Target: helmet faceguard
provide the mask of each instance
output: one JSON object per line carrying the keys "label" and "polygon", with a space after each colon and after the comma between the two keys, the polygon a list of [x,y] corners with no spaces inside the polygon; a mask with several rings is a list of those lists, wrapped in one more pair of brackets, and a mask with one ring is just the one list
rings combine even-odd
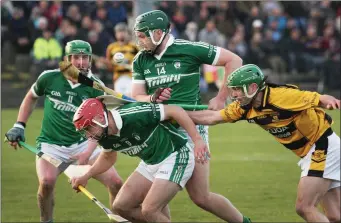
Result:
{"label": "helmet faceguard", "polygon": [[[166,35],[170,32],[170,24],[169,20],[167,16],[163,11],[159,10],[154,10],[140,15],[136,18],[134,26],[134,31],[137,32],[141,32],[145,34],[148,38],[150,38],[152,43],[156,46],[154,50],[145,50],[145,51],[153,54],[164,39]],[[157,30],[159,29],[163,32],[161,37],[159,41],[155,41],[153,33],[154,34],[155,30]],[[138,40],[136,45],[141,46],[141,45]]]}
{"label": "helmet faceguard", "polygon": [[68,42],[65,47],[65,54],[69,62],[71,59],[71,55],[88,55],[89,57],[89,65],[87,69],[88,70],[81,70],[84,72],[88,73],[91,68],[92,58],[92,49],[91,45],[87,42],[82,40],[74,40],[69,42]]}
{"label": "helmet faceguard", "polygon": [[[232,98],[232,100],[236,100],[240,102],[241,106],[244,106],[250,104],[253,100],[257,94],[259,92],[265,88],[265,78],[263,73],[259,67],[253,64],[248,64],[239,68],[229,75],[227,82],[227,87],[235,90],[239,89],[243,91],[244,96],[236,98]],[[254,83],[258,85],[257,89],[254,93],[249,94],[248,90],[250,85]]]}
{"label": "helmet faceguard", "polygon": [[[100,100],[93,98],[84,101],[79,107],[75,113],[73,118],[73,122],[76,129],[83,137],[92,139],[96,140],[100,140],[107,137],[108,131],[108,117],[107,110],[104,104]],[[97,120],[104,121],[104,124]]]}

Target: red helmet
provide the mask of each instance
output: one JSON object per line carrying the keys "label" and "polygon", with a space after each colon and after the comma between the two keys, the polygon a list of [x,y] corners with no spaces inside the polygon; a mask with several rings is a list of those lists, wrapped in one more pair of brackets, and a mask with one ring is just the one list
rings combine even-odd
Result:
{"label": "red helmet", "polygon": [[[74,115],[73,120],[74,125],[77,131],[81,132],[81,133],[85,131],[89,126],[93,126],[97,125],[104,128],[108,127],[108,119],[106,110],[104,105],[99,99],[93,98],[91,98],[86,100],[79,106]],[[100,120],[104,120],[105,122],[103,125],[101,122],[97,121],[98,119]],[[94,117],[98,117],[96,121]]]}

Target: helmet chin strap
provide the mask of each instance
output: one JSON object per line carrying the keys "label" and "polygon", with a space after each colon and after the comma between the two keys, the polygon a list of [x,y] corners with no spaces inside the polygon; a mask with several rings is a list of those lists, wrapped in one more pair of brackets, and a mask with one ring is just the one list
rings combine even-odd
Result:
{"label": "helmet chin strap", "polygon": [[163,32],[163,33],[159,41],[157,43],[154,39],[153,35],[154,29],[153,31],[149,30],[148,32],[149,32],[150,37],[153,44],[156,45],[155,49],[151,51],[151,54],[154,54],[159,47],[163,41],[166,35],[167,34],[171,31],[170,30],[167,32]]}
{"label": "helmet chin strap", "polygon": [[258,93],[259,89],[257,86],[257,89],[254,93],[250,94],[248,94],[247,86],[244,84],[243,86],[243,90],[246,97],[248,98],[252,98]]}
{"label": "helmet chin strap", "polygon": [[246,98],[250,99],[250,101],[246,104],[244,105],[247,105],[251,103],[252,103],[255,98],[255,97],[259,92],[265,88],[265,86],[264,86],[261,88],[257,87],[257,89],[254,93],[250,94],[248,94],[247,86],[244,83],[243,88],[243,90]]}
{"label": "helmet chin strap", "polygon": [[104,107],[104,112],[105,124],[102,124],[96,120],[93,119],[92,122],[93,122],[103,128],[104,128],[104,132],[102,134],[99,138],[98,141],[105,139],[108,135],[108,128],[109,124],[108,119],[108,113],[106,107]]}
{"label": "helmet chin strap", "polygon": [[163,32],[163,33],[159,41],[157,43],[154,39],[153,34],[155,30],[152,31],[150,30],[148,31],[153,44],[158,46],[159,45],[161,44],[166,34],[166,32]]}

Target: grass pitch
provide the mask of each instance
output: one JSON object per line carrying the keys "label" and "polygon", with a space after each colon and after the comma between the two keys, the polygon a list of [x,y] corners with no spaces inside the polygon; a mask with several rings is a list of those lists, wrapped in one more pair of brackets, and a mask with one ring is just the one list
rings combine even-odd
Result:
{"label": "grass pitch", "polygon": [[[226,196],[244,215],[248,216],[255,222],[304,222],[295,214],[295,207],[296,189],[300,174],[300,170],[297,164],[299,159],[291,152],[276,142],[272,136],[255,125],[244,122],[221,125],[210,128],[210,148],[212,153],[210,183],[212,191]],[[39,222],[39,211],[37,206],[36,195],[38,185],[35,170],[35,156],[23,149],[15,151],[6,144],[2,143],[1,188],[1,222]],[[73,191],[65,176],[61,175],[57,183],[55,205],[54,222],[108,222],[106,215],[86,197],[80,193],[78,194]],[[219,222],[219,219],[195,206],[188,197],[187,192],[183,191],[177,195],[170,205],[173,222]],[[33,114],[27,125],[26,134],[26,141],[33,146],[40,131],[41,121],[43,113],[38,109]],[[123,179],[126,179],[138,164],[138,159],[120,154],[116,167]],[[94,180],[90,180],[87,188],[103,203],[108,205],[108,196],[104,187]],[[2,137],[15,121],[18,110],[2,110]],[[340,111],[329,112],[335,121],[332,129],[340,136]]]}

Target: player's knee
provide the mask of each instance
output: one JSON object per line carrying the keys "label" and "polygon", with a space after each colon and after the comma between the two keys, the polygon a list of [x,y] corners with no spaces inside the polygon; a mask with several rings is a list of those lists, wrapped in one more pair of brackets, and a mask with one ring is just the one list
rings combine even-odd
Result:
{"label": "player's knee", "polygon": [[198,206],[202,208],[204,208],[208,205],[209,201],[208,203],[209,196],[207,193],[207,195],[203,194],[202,195],[196,194],[190,194],[190,199]]}
{"label": "player's knee", "polygon": [[297,203],[296,201],[296,213],[300,216],[304,218],[304,217],[308,215],[309,212],[311,212],[313,207],[312,207],[309,205],[303,202],[298,201]]}
{"label": "player's knee", "polygon": [[123,180],[120,178],[114,177],[116,178],[111,178],[105,183],[111,193],[116,195],[122,186],[123,184]]}
{"label": "player's knee", "polygon": [[151,205],[142,203],[141,212],[144,217],[149,221],[154,219],[155,214],[156,215],[159,210],[158,210],[154,207]]}
{"label": "player's knee", "polygon": [[111,186],[117,189],[117,191],[121,188],[123,184],[123,180],[119,177],[118,176],[114,178],[111,182]]}
{"label": "player's knee", "polygon": [[114,213],[116,213],[123,216],[125,213],[129,212],[129,208],[128,210],[126,203],[123,201],[119,199],[115,199],[112,205],[112,210],[113,208]]}
{"label": "player's knee", "polygon": [[53,190],[54,187],[56,182],[56,177],[48,176],[46,176],[41,179],[40,178],[39,185],[39,186],[42,191],[48,191]]}

